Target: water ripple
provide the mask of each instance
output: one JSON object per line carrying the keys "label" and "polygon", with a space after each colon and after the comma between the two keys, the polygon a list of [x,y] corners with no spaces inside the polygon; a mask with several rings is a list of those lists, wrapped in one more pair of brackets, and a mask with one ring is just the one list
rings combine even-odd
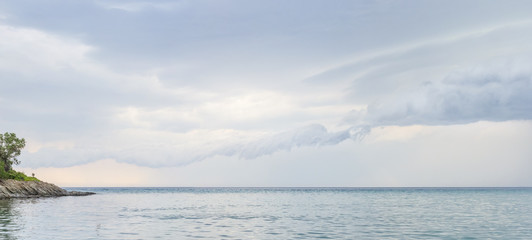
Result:
{"label": "water ripple", "polygon": [[26,200],[0,200],[0,239],[6,239],[51,239],[248,239],[532,239],[532,189],[315,189],[215,189],[173,188],[139,189],[129,188],[125,189],[89,189],[99,194],[81,198],[70,197]]}

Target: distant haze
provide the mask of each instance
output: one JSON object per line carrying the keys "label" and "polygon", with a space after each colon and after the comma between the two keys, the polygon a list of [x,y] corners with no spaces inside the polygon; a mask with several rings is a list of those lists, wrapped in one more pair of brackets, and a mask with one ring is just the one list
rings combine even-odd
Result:
{"label": "distant haze", "polygon": [[0,132],[14,132],[28,141],[20,159],[23,164],[15,168],[62,186],[532,186],[532,28],[532,1],[165,1],[19,1],[0,2]]}

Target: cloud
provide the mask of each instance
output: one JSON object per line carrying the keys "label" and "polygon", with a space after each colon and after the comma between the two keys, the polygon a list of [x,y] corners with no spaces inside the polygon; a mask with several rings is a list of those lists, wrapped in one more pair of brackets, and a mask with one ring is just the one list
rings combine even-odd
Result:
{"label": "cloud", "polygon": [[[35,173],[38,178],[67,187],[74,186],[212,186],[306,186],[371,187],[380,186],[384,187],[395,186],[401,187],[416,186],[464,186],[531,186],[532,177],[529,173],[532,166],[530,159],[532,151],[528,144],[532,141],[532,121],[508,121],[506,122],[483,122],[468,124],[436,127],[424,126],[375,128],[361,143],[353,144],[346,141],[341,144],[324,148],[309,147],[257,158],[251,161],[242,158],[218,156],[186,166],[169,168],[151,168],[110,160],[101,160],[75,167],[61,168],[16,168],[28,174]],[[390,135],[389,131],[393,131],[394,139],[381,139]],[[412,130],[425,133],[412,135]]]}
{"label": "cloud", "polygon": [[90,141],[94,136],[89,136],[73,142],[41,143],[31,139],[27,142],[30,147],[24,155],[23,167],[65,167],[83,164],[99,159],[112,158],[118,161],[131,163],[141,166],[158,167],[183,166],[217,156],[234,157],[245,159],[252,159],[282,151],[288,152],[295,148],[308,147],[321,147],[335,145],[346,140],[361,141],[370,131],[368,126],[351,127],[340,131],[328,131],[323,125],[314,124],[292,130],[275,133],[254,131],[240,131],[228,129],[224,130],[196,130],[185,133],[177,133],[149,130],[142,130],[128,129],[113,133],[111,136],[102,136],[97,143]]}
{"label": "cloud", "polygon": [[[28,138],[33,145],[23,163],[29,166],[71,166],[107,158],[149,167],[178,166],[216,157],[251,159],[301,148],[331,146],[349,140],[359,140],[375,127],[394,125],[447,125],[483,121],[501,121],[531,118],[530,60],[503,61],[455,71],[457,66],[467,66],[498,56],[511,58],[517,54],[532,54],[530,8],[523,3],[451,4],[419,4],[386,2],[366,2],[349,1],[325,4],[321,1],[310,1],[303,5],[296,2],[201,2],[101,1],[83,2],[75,1],[40,3],[29,1],[1,2],[0,45],[0,96],[0,126]],[[350,109],[354,109],[342,124],[338,122]],[[472,9],[480,13],[473,19],[470,14]]]}
{"label": "cloud", "polygon": [[[351,127],[340,131],[332,132],[327,130],[323,125],[317,124],[313,124],[307,126],[274,134],[254,134],[254,137],[249,134],[230,132],[233,136],[226,142],[219,138],[226,138],[227,136],[214,137],[220,141],[209,141],[210,143],[203,142],[201,149],[195,149],[192,151],[182,151],[172,156],[165,156],[169,161],[161,164],[170,166],[181,165],[185,165],[217,156],[236,157],[246,159],[254,159],[263,156],[273,154],[280,151],[290,151],[295,148],[306,147],[317,147],[335,145],[346,140],[360,141],[370,132],[370,128],[366,126]],[[175,157],[180,155],[185,156],[178,161]],[[240,136],[238,140],[234,140],[236,135]],[[166,159],[162,157],[159,159]]]}
{"label": "cloud", "polygon": [[[95,49],[92,47],[81,43],[75,40],[57,36],[33,29],[16,27],[0,24],[0,50],[3,54],[0,58],[0,70],[3,72],[8,71],[13,72],[24,72],[29,69],[41,71],[45,69],[60,70],[70,68],[77,68],[87,63],[86,55]],[[30,72],[25,74],[32,74]]]}
{"label": "cloud", "polygon": [[355,140],[361,140],[368,134],[370,130],[368,126],[351,127],[342,131],[334,132],[330,132],[323,126],[319,124],[315,124],[289,131],[279,133],[272,136],[264,137],[258,140],[246,143],[239,143],[239,144],[215,150],[205,155],[198,157],[199,160],[218,155],[227,156],[237,156],[246,159],[252,159],[266,155],[269,155],[279,151],[289,151],[294,148],[305,147],[311,146],[315,147],[331,145],[335,145],[348,139]]}
{"label": "cloud", "polygon": [[330,132],[322,125],[316,124],[281,133],[254,141],[221,148],[195,158],[203,159],[218,155],[227,156],[236,156],[247,159],[252,159],[280,151],[289,151],[294,148],[309,146],[320,146],[335,145],[349,139],[354,140],[361,140],[370,132],[371,128],[379,126],[412,125],[450,125],[471,123],[481,121],[532,120],[532,66],[532,61],[528,59],[512,59],[510,60],[498,60],[452,72],[439,81],[427,82],[419,88],[417,92],[410,92],[405,95],[393,95],[369,105],[364,109],[354,111],[350,114],[349,119],[352,126],[342,131]]}
{"label": "cloud", "polygon": [[431,35],[405,43],[395,43],[379,49],[373,49],[353,54],[347,58],[339,60],[337,64],[321,70],[305,79],[306,83],[318,86],[344,86],[348,89],[350,102],[362,104],[371,104],[390,97],[390,95],[403,95],[398,98],[404,98],[412,92],[419,92],[419,86],[428,82],[436,82],[455,70],[459,67],[470,67],[497,58],[513,59],[532,55],[532,35],[523,33],[532,31],[532,21],[528,18],[511,21],[505,21],[462,29],[441,30],[437,35]]}
{"label": "cloud", "polygon": [[[415,90],[399,94],[391,94],[351,113],[346,119],[347,127],[338,131],[330,131],[322,124],[313,124],[287,131],[274,132],[270,130],[262,131],[227,129],[211,129],[171,132],[157,128],[164,125],[171,126],[173,120],[182,118],[181,112],[170,109],[153,112],[135,108],[129,108],[117,115],[116,121],[123,123],[129,122],[126,128],[106,135],[96,144],[89,139],[94,137],[89,135],[86,141],[79,141],[74,144],[70,144],[68,149],[54,149],[45,147],[31,154],[29,164],[58,166],[56,158],[69,159],[62,165],[67,166],[89,162],[93,159],[99,159],[111,157],[121,162],[127,162],[149,167],[181,166],[219,156],[253,159],[279,152],[287,152],[295,148],[331,146],[347,140],[362,140],[374,127],[385,126],[431,125],[453,125],[487,121],[532,120],[532,61],[527,58],[495,60],[474,66],[455,70],[439,80],[425,83]],[[212,117],[224,115],[215,113]],[[222,104],[219,109],[224,112]]]}
{"label": "cloud", "polygon": [[251,159],[281,151],[289,151],[293,148],[307,146],[316,146],[335,145],[347,139],[360,140],[370,132],[371,128],[379,126],[410,125],[446,125],[463,124],[482,121],[532,120],[532,69],[532,60],[524,58],[514,59],[497,60],[475,66],[454,71],[439,81],[427,82],[419,88],[417,92],[409,92],[404,95],[393,95],[369,105],[365,109],[353,111],[349,116],[352,126],[345,130],[337,132],[328,132],[324,126],[317,124],[282,133],[239,146],[230,147],[215,151],[209,154],[229,156],[235,155],[247,159]]}
{"label": "cloud", "polygon": [[485,121],[532,120],[532,69],[532,61],[528,59],[511,59],[509,60],[497,60],[472,67],[454,71],[439,81],[427,82],[414,91],[401,94],[391,95],[386,98],[380,99],[371,104],[364,110],[354,111],[346,118],[347,122],[368,124],[372,126],[403,125],[443,125],[458,124]]}
{"label": "cloud", "polygon": [[151,10],[168,11],[173,10],[179,7],[183,3],[179,2],[168,2],[160,1],[162,2],[139,1],[99,1],[96,3],[107,9],[115,9],[133,13],[140,12],[146,10]]}
{"label": "cloud", "polygon": [[[283,128],[273,125],[282,123],[286,125],[301,125],[301,119],[344,111],[349,105],[334,105],[322,102],[334,100],[337,96],[331,93],[314,94],[310,93],[292,95],[270,90],[242,89],[214,92],[198,88],[169,88],[162,86],[157,76],[119,74],[91,59],[89,54],[96,48],[63,36],[33,29],[0,25],[0,50],[7,54],[0,57],[0,61],[8,63],[0,66],[3,87],[0,91],[3,111],[2,122],[17,122],[22,132],[32,132],[25,136],[29,141],[28,152],[23,161],[25,166],[71,166],[111,157],[120,161],[155,167],[181,165],[219,155],[240,157],[248,159],[305,146],[326,146],[363,135],[361,129],[348,129],[337,132],[329,132],[323,125],[314,125],[274,134]],[[272,125],[265,133],[259,133],[251,128],[261,125]],[[236,128],[226,130],[228,125]],[[208,126],[206,130],[201,130],[202,126]],[[66,129],[71,134],[63,134]],[[307,104],[313,101],[320,103]]]}

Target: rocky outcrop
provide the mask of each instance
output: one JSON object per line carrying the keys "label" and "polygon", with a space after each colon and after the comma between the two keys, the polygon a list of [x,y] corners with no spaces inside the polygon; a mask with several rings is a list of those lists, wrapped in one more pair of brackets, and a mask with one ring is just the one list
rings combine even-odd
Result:
{"label": "rocky outcrop", "polygon": [[57,186],[53,184],[40,181],[21,181],[9,179],[0,180],[0,198],[21,198],[44,197],[73,196],[83,196],[95,194],[91,192],[86,192],[68,191]]}

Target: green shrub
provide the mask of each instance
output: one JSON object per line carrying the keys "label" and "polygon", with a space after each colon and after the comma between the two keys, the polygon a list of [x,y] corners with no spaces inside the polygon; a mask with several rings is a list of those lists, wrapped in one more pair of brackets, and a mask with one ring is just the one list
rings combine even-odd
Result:
{"label": "green shrub", "polygon": [[18,172],[14,170],[10,170],[6,172],[4,169],[3,163],[1,161],[0,163],[0,179],[11,179],[23,181],[40,181],[40,180],[34,177],[29,177],[22,172]]}
{"label": "green shrub", "polygon": [[24,173],[15,171],[13,170],[9,170],[8,173],[9,179],[22,180],[22,181],[27,177]]}

